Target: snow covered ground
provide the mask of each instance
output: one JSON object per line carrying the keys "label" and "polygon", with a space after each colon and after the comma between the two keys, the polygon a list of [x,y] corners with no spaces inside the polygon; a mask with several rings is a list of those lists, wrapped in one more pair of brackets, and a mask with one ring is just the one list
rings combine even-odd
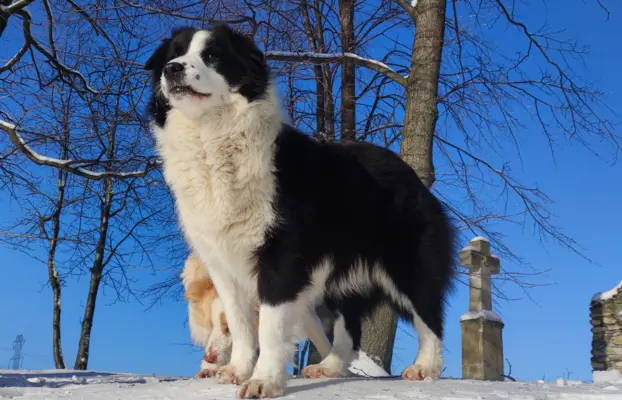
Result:
{"label": "snow covered ground", "polygon": [[[577,381],[533,382],[480,382],[444,379],[434,382],[407,382],[400,379],[386,378],[375,379],[353,378],[317,380],[292,379],[283,398],[301,400],[324,399],[355,400],[404,400],[408,399],[483,400],[515,399],[520,400],[582,399],[589,400],[622,400],[622,377],[618,374],[600,375],[596,383],[582,383]],[[89,371],[16,371],[0,370],[0,398],[23,399],[83,399],[87,400],[148,399],[219,400],[235,398],[235,387],[219,385],[212,380],[199,380],[187,378],[147,376]]]}

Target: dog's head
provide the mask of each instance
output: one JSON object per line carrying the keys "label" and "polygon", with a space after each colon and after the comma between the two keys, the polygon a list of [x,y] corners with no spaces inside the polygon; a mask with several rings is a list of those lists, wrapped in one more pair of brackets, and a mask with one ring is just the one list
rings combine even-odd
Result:
{"label": "dog's head", "polygon": [[239,100],[240,96],[250,103],[265,96],[269,82],[269,71],[263,54],[255,44],[251,38],[234,31],[222,23],[209,29],[199,30],[192,28],[174,29],[170,37],[164,40],[145,64],[145,69],[152,73],[152,95],[149,110],[158,125],[163,126],[166,119],[166,113],[172,108],[178,109],[190,119],[198,119],[216,108],[227,105]]}
{"label": "dog's head", "polygon": [[[210,364],[223,365],[227,364],[230,360],[232,348],[232,340],[226,316],[224,312],[220,298],[218,298],[213,302],[212,315],[214,329],[211,332],[206,348],[204,359],[203,361]],[[256,302],[253,306],[253,310],[255,314],[255,323],[254,328],[257,332],[259,328],[259,306]]]}
{"label": "dog's head", "polygon": [[220,298],[216,298],[212,306],[212,321],[214,328],[211,332],[209,339],[206,345],[205,352],[204,361],[211,364],[222,365],[227,364],[230,360],[232,348],[232,340],[227,321]]}

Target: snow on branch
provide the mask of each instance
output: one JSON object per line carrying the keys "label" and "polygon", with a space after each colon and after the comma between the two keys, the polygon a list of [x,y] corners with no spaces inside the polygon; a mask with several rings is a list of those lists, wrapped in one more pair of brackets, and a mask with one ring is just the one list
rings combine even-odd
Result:
{"label": "snow on branch", "polygon": [[270,60],[287,61],[297,61],[315,63],[319,63],[339,61],[347,58],[357,65],[363,66],[380,73],[386,76],[402,86],[406,87],[407,81],[407,77],[401,75],[387,65],[379,61],[362,57],[352,53],[327,53],[305,52],[269,51],[267,51],[266,58]]}
{"label": "snow on branch", "polygon": [[418,0],[411,0],[410,2],[407,0],[395,0],[396,3],[410,16],[413,21],[415,21],[416,14],[415,9],[418,3]]}
{"label": "snow on branch", "polygon": [[66,160],[48,157],[39,153],[27,144],[23,137],[19,134],[16,126],[9,122],[0,119],[0,130],[6,132],[13,145],[29,159],[37,165],[47,166],[63,170],[82,177],[93,180],[101,180],[105,178],[119,178],[123,179],[144,177],[153,169],[160,165],[160,161],[147,161],[144,169],[140,170],[126,172],[104,171],[94,171],[81,167],[74,166],[77,162],[74,160]]}
{"label": "snow on branch", "polygon": [[25,8],[25,7],[34,2],[34,0],[19,0],[6,6],[4,5],[0,5],[0,10],[8,14],[14,13]]}

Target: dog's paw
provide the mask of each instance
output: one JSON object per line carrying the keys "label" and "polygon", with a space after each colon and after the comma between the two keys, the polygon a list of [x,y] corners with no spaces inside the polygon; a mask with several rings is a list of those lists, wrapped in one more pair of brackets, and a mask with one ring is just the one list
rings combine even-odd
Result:
{"label": "dog's paw", "polygon": [[250,379],[242,384],[240,389],[238,390],[237,397],[240,399],[271,398],[282,396],[283,390],[282,386],[269,380],[259,379]]}
{"label": "dog's paw", "polygon": [[414,364],[409,367],[403,371],[402,375],[403,379],[410,380],[423,380],[427,378],[436,379],[440,376],[440,369],[432,366],[427,367],[418,364]]}
{"label": "dog's paw", "polygon": [[320,364],[313,365],[309,365],[303,369],[302,374],[304,378],[312,379],[323,378],[323,377],[334,378],[341,376],[341,372],[339,370],[326,365]]}
{"label": "dog's paw", "polygon": [[198,372],[196,376],[200,379],[215,377],[218,369],[217,365],[212,367],[210,366],[206,368],[203,368]]}
{"label": "dog's paw", "polygon": [[236,384],[236,385],[240,384],[243,380],[236,375],[236,371],[235,367],[230,364],[221,367],[217,369],[216,374],[217,382],[220,384]]}

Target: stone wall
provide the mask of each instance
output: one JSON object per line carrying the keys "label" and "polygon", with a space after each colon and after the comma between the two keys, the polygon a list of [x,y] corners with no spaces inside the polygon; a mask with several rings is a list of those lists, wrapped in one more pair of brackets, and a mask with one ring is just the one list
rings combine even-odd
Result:
{"label": "stone wall", "polygon": [[617,369],[622,372],[622,280],[616,287],[608,291],[596,294],[592,299],[590,306],[590,313],[593,337],[592,342],[592,355],[591,362],[593,370],[598,371]]}

